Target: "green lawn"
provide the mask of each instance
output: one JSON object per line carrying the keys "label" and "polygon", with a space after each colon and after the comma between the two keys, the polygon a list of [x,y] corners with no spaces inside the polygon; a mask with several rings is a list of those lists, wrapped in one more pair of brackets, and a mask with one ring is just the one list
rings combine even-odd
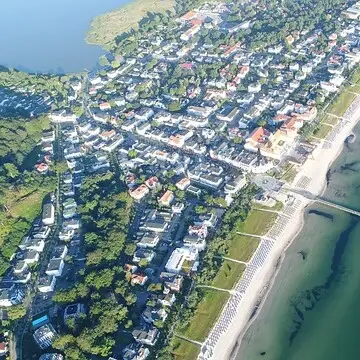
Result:
{"label": "green lawn", "polygon": [[292,183],[298,173],[298,169],[294,166],[293,167],[287,170],[284,174],[281,179],[282,180],[290,184]]}
{"label": "green lawn", "polygon": [[244,271],[246,266],[242,264],[227,260],[224,260],[220,268],[211,285],[219,288],[231,290],[235,285]]}
{"label": "green lawn", "polygon": [[331,126],[325,124],[321,124],[315,129],[314,133],[314,137],[322,139],[326,138],[329,133],[331,132],[332,128]]}
{"label": "green lawn", "polygon": [[265,235],[271,227],[277,218],[279,214],[258,210],[252,210],[247,218],[244,222],[239,221],[236,225],[236,231],[256,235]]}
{"label": "green lawn", "polygon": [[242,261],[246,262],[250,260],[251,257],[257,248],[260,242],[260,239],[253,237],[246,236],[235,234],[231,237],[231,241],[227,256],[228,257],[233,259]]}
{"label": "green lawn", "polygon": [[357,68],[353,73],[350,78],[349,81],[353,83],[359,83],[360,81],[360,70]]}
{"label": "green lawn", "polygon": [[328,107],[327,112],[337,116],[343,116],[346,111],[353,101],[355,99],[356,95],[353,94],[345,91],[343,91],[336,99],[333,104]]}
{"label": "green lawn", "polygon": [[326,115],[322,118],[321,123],[325,123],[331,125],[336,125],[339,121],[339,119],[333,116],[329,115]]}
{"label": "green lawn", "polygon": [[263,209],[268,210],[281,211],[283,209],[284,205],[281,201],[276,201],[276,204],[273,206],[272,207],[270,206],[263,205],[256,202],[254,203],[254,207],[257,209]]}
{"label": "green lawn", "polygon": [[204,341],[211,330],[214,324],[218,318],[229,296],[230,295],[226,292],[209,289],[205,289],[204,292],[204,296],[198,305],[195,311],[192,321],[189,326],[184,329],[180,329],[181,335],[182,335],[190,339],[202,342]]}
{"label": "green lawn", "polygon": [[200,351],[200,346],[197,345],[182,339],[175,337],[172,341],[172,348],[171,353],[173,356],[175,360],[193,360],[197,359],[197,357]]}
{"label": "green lawn", "polygon": [[14,195],[13,199],[6,203],[9,209],[11,216],[16,218],[21,217],[26,219],[31,222],[36,216],[40,214],[41,210],[42,202],[45,196],[48,194],[49,190],[47,189],[39,189],[35,191],[24,197],[20,198]]}
{"label": "green lawn", "polygon": [[360,85],[356,84],[358,85],[352,85],[348,87],[348,90],[356,93],[360,94]]}

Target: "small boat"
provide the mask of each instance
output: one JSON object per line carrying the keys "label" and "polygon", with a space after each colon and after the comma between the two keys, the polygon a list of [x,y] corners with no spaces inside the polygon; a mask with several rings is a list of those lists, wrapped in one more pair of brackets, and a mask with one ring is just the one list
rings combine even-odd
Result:
{"label": "small boat", "polygon": [[356,135],[352,133],[345,139],[345,142],[350,144],[355,142],[356,138]]}

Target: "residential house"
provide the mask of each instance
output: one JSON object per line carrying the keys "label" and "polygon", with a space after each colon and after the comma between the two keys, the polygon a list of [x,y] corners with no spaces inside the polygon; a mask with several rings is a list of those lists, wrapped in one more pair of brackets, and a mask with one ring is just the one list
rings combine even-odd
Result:
{"label": "residential house", "polygon": [[149,278],[145,275],[139,274],[132,274],[131,277],[131,284],[133,285],[137,285],[144,286],[146,283],[148,279]]}
{"label": "residential house", "polygon": [[63,270],[64,266],[64,260],[61,258],[51,258],[49,262],[47,268],[47,270],[45,271],[47,275],[52,276],[58,277],[62,275]]}
{"label": "residential house", "polygon": [[43,207],[42,219],[42,223],[49,226],[53,225],[55,221],[55,211],[54,207],[52,203],[46,203]]}
{"label": "residential house", "polygon": [[160,199],[158,201],[159,205],[162,206],[171,206],[172,203],[174,199],[174,193],[172,191],[168,190],[160,197]]}
{"label": "residential house", "polygon": [[176,274],[179,274],[181,271],[185,262],[194,263],[198,260],[198,251],[196,248],[182,247],[180,248],[176,248],[172,253],[170,257],[165,266],[165,268],[168,272]]}
{"label": "residential house", "polygon": [[38,286],[38,290],[43,293],[51,292],[55,290],[56,281],[56,277],[55,276],[51,276],[45,275],[39,278]]}
{"label": "residential house", "polygon": [[123,349],[122,354],[122,359],[125,360],[144,360],[148,357],[150,353],[149,349],[137,343],[130,343],[132,344],[128,345]]}
{"label": "residential house", "polygon": [[151,324],[156,321],[160,321],[164,322],[166,319],[168,315],[167,311],[161,306],[158,305],[154,307],[148,306],[146,308],[141,315],[143,320],[147,323]]}
{"label": "residential house", "polygon": [[133,191],[129,191],[130,196],[136,200],[140,201],[141,200],[149,193],[149,188],[144,184],[142,184],[134,190]]}
{"label": "residential house", "polygon": [[159,332],[157,328],[152,326],[148,327],[144,327],[136,328],[132,331],[132,334],[135,340],[136,341],[144,345],[153,346],[155,345],[157,340],[158,340]]}
{"label": "residential house", "polygon": [[36,329],[33,335],[35,341],[41,349],[44,349],[50,347],[55,339],[57,335],[57,334],[52,324],[48,323]]}

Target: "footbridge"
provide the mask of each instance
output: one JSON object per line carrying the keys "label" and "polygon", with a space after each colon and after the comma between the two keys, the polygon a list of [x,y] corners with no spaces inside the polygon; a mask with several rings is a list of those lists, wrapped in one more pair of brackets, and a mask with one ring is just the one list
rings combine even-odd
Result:
{"label": "footbridge", "polygon": [[303,189],[290,187],[288,186],[284,186],[283,190],[284,190],[298,194],[303,196],[308,199],[313,201],[324,205],[330,207],[346,212],[352,215],[354,215],[360,217],[360,211],[355,210],[335,203],[324,199],[320,196],[315,195],[308,191]]}

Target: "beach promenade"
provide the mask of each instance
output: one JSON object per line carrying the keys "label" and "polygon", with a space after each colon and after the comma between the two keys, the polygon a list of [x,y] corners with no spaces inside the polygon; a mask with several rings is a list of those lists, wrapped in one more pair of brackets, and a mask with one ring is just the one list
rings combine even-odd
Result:
{"label": "beach promenade", "polygon": [[345,140],[360,119],[360,96],[358,96],[329,134],[318,146],[315,150],[313,156],[306,161],[292,183],[292,187],[301,191],[296,192],[291,192],[293,196],[292,201],[286,204],[280,215],[266,235],[262,237],[258,248],[249,262],[241,278],[234,288],[233,292],[221,313],[218,320],[202,345],[198,360],[226,360],[234,357],[241,343],[241,339],[264,302],[278,271],[287,248],[296,237],[303,225],[303,211],[314,200],[302,195],[302,191],[312,193],[316,198],[320,197],[326,187],[326,176],[328,169],[341,152],[343,148]]}

